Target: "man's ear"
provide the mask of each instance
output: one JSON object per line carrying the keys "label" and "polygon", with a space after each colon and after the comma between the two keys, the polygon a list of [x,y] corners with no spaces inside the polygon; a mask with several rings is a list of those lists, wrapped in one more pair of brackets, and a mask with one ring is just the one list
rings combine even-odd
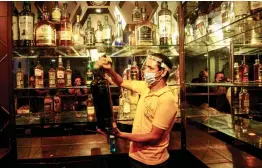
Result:
{"label": "man's ear", "polygon": [[163,74],[162,72],[161,77],[165,77],[167,73],[167,71],[165,70],[163,70]]}

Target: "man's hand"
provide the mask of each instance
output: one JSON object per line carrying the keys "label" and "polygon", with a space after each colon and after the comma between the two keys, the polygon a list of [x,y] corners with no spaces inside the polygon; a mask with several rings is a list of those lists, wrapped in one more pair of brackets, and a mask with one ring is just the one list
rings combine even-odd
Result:
{"label": "man's hand", "polygon": [[117,125],[114,121],[112,124],[113,128],[111,132],[104,132],[100,129],[98,127],[96,128],[97,132],[107,137],[108,135],[109,134],[117,136],[115,137],[120,137],[121,133],[121,131],[119,131],[118,127],[117,129]]}
{"label": "man's hand", "polygon": [[112,68],[111,64],[112,66],[112,59],[110,57],[106,56],[104,57],[100,57],[95,63],[94,68],[98,68],[103,67],[106,71],[110,71]]}

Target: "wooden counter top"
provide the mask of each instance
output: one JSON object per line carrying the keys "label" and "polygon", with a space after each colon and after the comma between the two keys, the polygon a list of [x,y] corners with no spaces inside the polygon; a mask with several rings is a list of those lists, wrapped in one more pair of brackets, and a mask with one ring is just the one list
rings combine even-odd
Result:
{"label": "wooden counter top", "polygon": [[[68,157],[91,156],[95,156],[108,155],[112,154],[109,148],[106,137],[100,134],[95,134],[91,135],[82,135],[70,136],[48,137],[24,138],[17,138],[17,151],[19,160],[27,159],[58,158]],[[114,154],[127,154],[129,150],[129,141],[117,138],[116,142],[117,150]],[[174,130],[171,134],[169,149],[170,150],[180,149],[180,132]]]}

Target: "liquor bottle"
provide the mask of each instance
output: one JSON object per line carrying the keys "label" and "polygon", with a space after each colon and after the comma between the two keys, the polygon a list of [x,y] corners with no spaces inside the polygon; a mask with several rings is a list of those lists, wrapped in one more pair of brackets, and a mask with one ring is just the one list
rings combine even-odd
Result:
{"label": "liquor bottle", "polygon": [[248,1],[234,1],[233,4],[233,6],[235,18],[239,18],[244,15],[248,15],[249,13],[249,5]]}
{"label": "liquor bottle", "polygon": [[19,39],[18,24],[18,11],[14,3],[16,2],[12,1],[13,12],[12,15],[12,43],[15,48],[16,45],[17,47],[19,43]]}
{"label": "liquor bottle", "polygon": [[43,17],[42,21],[38,22],[36,26],[36,46],[56,46],[55,34],[56,32],[55,27],[52,22],[49,21],[49,13],[48,13],[46,4],[43,4],[42,10],[43,12]]}
{"label": "liquor bottle", "polygon": [[60,35],[59,34],[60,41],[60,45],[63,46],[71,46],[72,44],[72,40],[71,42],[72,36],[72,25],[69,20],[69,15],[67,7],[68,7],[67,3],[64,3],[63,5],[62,16],[60,24],[60,33],[59,31]]}
{"label": "liquor bottle", "polygon": [[123,116],[125,119],[129,119],[131,116],[130,117],[131,107],[131,101],[129,97],[131,95],[128,94],[128,90],[124,90],[124,94],[123,107]]}
{"label": "liquor bottle", "polygon": [[208,16],[203,5],[203,2],[199,2],[198,5],[198,16],[195,22],[196,30],[195,34],[196,38],[199,38],[206,35],[208,27]]}
{"label": "liquor bottle", "polygon": [[18,68],[16,72],[16,87],[19,88],[24,88],[24,73],[22,69],[21,68],[21,62],[18,62]]}
{"label": "liquor bottle", "polygon": [[231,100],[233,100],[232,104],[233,112],[234,114],[238,114],[239,112],[239,91],[238,87],[233,87],[233,99]]}
{"label": "liquor bottle", "polygon": [[132,33],[132,29],[130,25],[128,26],[126,26],[124,31],[123,34],[123,42],[128,45],[130,45],[130,37]]}
{"label": "liquor bottle", "polygon": [[[240,82],[240,75],[239,70],[239,66],[238,62],[235,62],[234,65],[234,82],[236,83]],[[242,81],[242,80],[241,79],[241,81]]]}
{"label": "liquor bottle", "polygon": [[51,62],[49,72],[48,71],[49,82],[49,87],[51,88],[55,88],[56,86],[56,72],[53,66],[53,62],[52,64]]}
{"label": "liquor bottle", "polygon": [[61,56],[61,54],[58,59],[58,66],[56,72],[57,86],[58,88],[62,88],[65,87],[65,67],[64,69],[63,64]]}
{"label": "liquor bottle", "polygon": [[190,20],[188,17],[187,22],[185,29],[185,43],[189,43],[189,42],[193,41],[194,37],[193,31],[193,27],[190,22]]}
{"label": "liquor bottle", "polygon": [[262,2],[260,1],[250,1],[250,13],[253,14],[253,20],[258,21],[262,19],[262,13],[258,11],[261,11],[262,9]]}
{"label": "liquor bottle", "polygon": [[160,44],[161,45],[170,45],[172,44],[171,29],[171,12],[168,8],[168,4],[167,1],[163,1],[162,3],[161,1],[161,9],[158,13],[159,26]]}
{"label": "liquor bottle", "polygon": [[47,113],[52,113],[54,109],[53,106],[53,100],[48,91],[47,95],[44,100],[44,112]]}
{"label": "liquor bottle", "polygon": [[87,106],[87,116],[89,120],[92,120],[94,118],[95,112],[93,101],[93,99],[92,94],[88,94],[88,98],[86,102]]}
{"label": "liquor bottle", "polygon": [[31,5],[29,1],[25,1],[23,5],[23,9],[19,14],[19,34],[20,46],[31,46],[33,42],[34,26],[34,14],[35,13],[31,12]]}
{"label": "liquor bottle", "polygon": [[131,60],[128,60],[128,67],[124,70],[123,75],[123,79],[127,80],[131,80],[131,69],[132,65],[131,64]]}
{"label": "liquor bottle", "polygon": [[72,70],[70,68],[70,60],[67,60],[67,64],[65,72],[65,86],[67,87],[71,87],[72,85]]}
{"label": "liquor bottle", "polygon": [[102,25],[100,21],[97,21],[97,30],[95,32],[95,43],[102,43],[103,41],[103,29]]}
{"label": "liquor bottle", "polygon": [[52,10],[52,15],[51,13],[52,18],[52,22],[54,22],[59,23],[61,20],[61,11],[58,5],[58,1],[55,1],[55,6]]}
{"label": "liquor bottle", "polygon": [[142,9],[142,19],[135,27],[135,33],[136,41],[136,45],[152,45],[154,44],[155,36],[156,25],[147,20],[146,9],[144,6]]}
{"label": "liquor bottle", "polygon": [[255,64],[253,66],[253,72],[254,82],[260,82],[259,75],[260,77],[260,67],[261,67],[259,59],[255,59]]}
{"label": "liquor bottle", "polygon": [[234,21],[235,17],[234,19],[234,11],[233,4],[235,3],[228,1],[226,1],[221,4],[221,10],[222,22],[222,26],[226,28],[223,29],[224,34],[225,33],[233,31],[233,27],[232,26],[228,26]]}
{"label": "liquor bottle", "polygon": [[119,14],[118,16],[117,14],[117,20],[116,29],[115,44],[116,47],[122,47],[123,45],[123,32],[122,25],[122,21]]}
{"label": "liquor bottle", "polygon": [[129,37],[129,45],[132,46],[136,45],[135,31],[132,31],[132,33]]}
{"label": "liquor bottle", "polygon": [[109,25],[108,20],[108,16],[106,16],[108,15],[104,16],[104,20],[105,20],[103,27],[103,41],[104,45],[112,45],[112,27],[113,26]]}
{"label": "liquor bottle", "polygon": [[54,97],[54,112],[61,112],[61,99],[59,95],[59,91],[57,91],[56,95]]}
{"label": "liquor bottle", "polygon": [[132,11],[132,21],[135,22],[140,22],[141,20],[141,12],[139,8],[138,1],[135,1],[135,7]]}
{"label": "liquor bottle", "polygon": [[95,45],[94,29],[94,28],[91,27],[91,19],[92,18],[88,17],[87,22],[87,28],[85,30],[85,45]]}
{"label": "liquor bottle", "polygon": [[247,89],[243,88],[242,88],[240,93],[239,94],[239,106],[240,112],[244,113],[243,112],[248,114],[250,109],[249,108],[249,92],[248,94]]}
{"label": "liquor bottle", "polygon": [[73,41],[72,41],[74,46],[82,45],[83,44],[83,40],[81,36],[81,28],[82,30],[81,26],[82,27],[80,23],[80,17],[78,14],[77,17],[76,22],[73,28]]}
{"label": "liquor bottle", "polygon": [[89,85],[90,85],[93,79],[93,64],[91,60],[91,57],[88,57],[88,60],[86,74],[86,84]]}
{"label": "liquor bottle", "polygon": [[44,86],[44,80],[43,82],[44,78],[44,72],[43,68],[40,63],[39,58],[38,59],[37,64],[34,70],[35,80],[35,88],[43,88]]}
{"label": "liquor bottle", "polygon": [[140,80],[140,74],[139,69],[137,65],[137,61],[136,63],[135,59],[134,57],[131,68],[131,80]]}
{"label": "liquor bottle", "polygon": [[114,122],[113,111],[112,103],[111,94],[108,81],[104,78],[105,74],[104,73],[104,69],[102,68],[95,68],[93,74],[94,72],[94,79],[91,83],[91,91],[95,108],[97,123],[98,128],[99,128],[103,131],[110,131],[111,128],[112,130],[112,122]]}
{"label": "liquor bottle", "polygon": [[246,65],[245,60],[245,55],[241,65],[239,67],[239,78],[240,82],[248,82],[249,81],[248,78],[248,65]]}

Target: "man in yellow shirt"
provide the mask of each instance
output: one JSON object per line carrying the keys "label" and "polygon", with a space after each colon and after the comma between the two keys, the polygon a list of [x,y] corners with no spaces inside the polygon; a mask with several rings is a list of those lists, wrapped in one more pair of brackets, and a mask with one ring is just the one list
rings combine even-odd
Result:
{"label": "man in yellow shirt", "polygon": [[144,81],[133,81],[123,80],[123,78],[112,69],[110,64],[108,64],[105,58],[103,58],[96,62],[97,65],[104,68],[111,77],[115,84],[124,88],[132,90],[141,95],[137,105],[137,108],[133,124],[132,133],[121,132],[116,128],[115,136],[126,139],[130,141],[130,147],[129,154],[132,168],[156,167],[161,168],[166,168],[167,166],[169,156],[167,148],[169,144],[169,134],[173,126],[178,109],[177,104],[177,98],[172,93],[166,82],[173,64],[168,57],[159,53],[148,55],[142,67]]}

